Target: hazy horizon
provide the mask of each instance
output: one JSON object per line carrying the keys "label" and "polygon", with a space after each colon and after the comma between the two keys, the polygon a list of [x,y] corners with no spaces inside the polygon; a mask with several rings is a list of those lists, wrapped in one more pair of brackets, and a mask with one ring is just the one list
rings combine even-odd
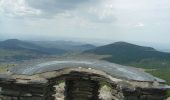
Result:
{"label": "hazy horizon", "polygon": [[16,39],[24,41],[29,41],[27,42],[34,41],[41,41],[39,42],[43,41],[47,41],[45,42],[52,41],[50,42],[60,41],[71,42],[75,42],[83,44],[91,44],[97,46],[101,46],[111,44],[117,42],[125,42],[138,45],[143,46],[152,47],[156,49],[157,50],[165,52],[170,52],[170,48],[169,46],[170,44],[166,43],[168,44],[157,43],[140,41],[131,41],[115,40],[109,40],[105,41],[107,40],[98,39],[94,40],[96,39],[91,39],[87,38],[89,39],[85,38],[87,39],[79,38],[59,38],[54,40],[42,39],[37,40],[33,39],[29,39],[15,38],[8,38],[4,39],[0,39],[0,41],[4,41],[10,39]]}
{"label": "hazy horizon", "polygon": [[0,0],[0,40],[10,39],[33,40],[65,40],[85,42],[90,43],[103,44],[107,44],[113,42],[119,41],[123,41],[137,44],[147,46],[152,46],[161,49],[169,49],[170,41],[169,36],[170,38],[170,12],[170,0],[164,0],[163,1],[157,0],[144,0],[140,1],[132,0],[74,0],[51,0],[47,2],[46,0]]}

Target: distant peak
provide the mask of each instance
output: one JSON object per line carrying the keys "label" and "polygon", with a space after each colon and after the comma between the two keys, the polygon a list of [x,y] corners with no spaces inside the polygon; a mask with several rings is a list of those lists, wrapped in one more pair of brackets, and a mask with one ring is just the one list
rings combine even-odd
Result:
{"label": "distant peak", "polygon": [[96,47],[94,45],[90,44],[85,44],[81,46],[91,46]]}
{"label": "distant peak", "polygon": [[115,44],[129,44],[131,43],[120,41],[118,42],[113,43]]}
{"label": "distant peak", "polygon": [[136,45],[131,43],[121,41],[119,42],[112,43],[112,45]]}
{"label": "distant peak", "polygon": [[9,40],[2,41],[1,44],[6,45],[10,45],[19,44],[23,42],[17,39],[7,39]]}
{"label": "distant peak", "polygon": [[120,48],[120,47],[122,48],[127,47],[125,48],[129,47],[127,48],[133,48],[138,49],[136,48],[143,50],[151,51],[156,50],[154,48],[150,47],[142,46],[130,43],[126,42],[125,42],[119,41],[121,42],[116,42],[106,46],[116,47],[115,46]]}
{"label": "distant peak", "polygon": [[7,40],[3,41],[5,42],[19,42],[21,40],[15,39],[9,39]]}

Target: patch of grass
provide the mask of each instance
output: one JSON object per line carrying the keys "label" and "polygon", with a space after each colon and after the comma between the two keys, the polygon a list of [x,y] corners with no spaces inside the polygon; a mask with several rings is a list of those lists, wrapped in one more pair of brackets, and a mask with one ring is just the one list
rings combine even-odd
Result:
{"label": "patch of grass", "polygon": [[7,70],[7,68],[5,67],[0,66],[0,73],[8,71]]}
{"label": "patch of grass", "polygon": [[[157,77],[165,80],[168,85],[170,85],[170,68],[164,68],[160,69],[150,70],[145,71]],[[170,90],[168,93],[169,97],[170,95]]]}
{"label": "patch of grass", "polygon": [[6,72],[8,68],[16,66],[15,64],[1,64],[0,67],[0,73]]}
{"label": "patch of grass", "polygon": [[168,83],[170,86],[170,68],[167,68],[163,69],[162,67],[162,69],[148,70],[147,72],[155,76],[163,79],[167,81],[167,85]]}
{"label": "patch of grass", "polygon": [[2,49],[0,49],[0,57],[7,57],[17,55],[21,53],[17,51],[10,51]]}
{"label": "patch of grass", "polygon": [[[145,72],[152,74],[154,76],[162,79],[165,80],[167,85],[170,85],[170,62],[169,60],[165,60],[151,59],[144,59],[138,62],[135,62],[126,64],[124,65],[132,66],[138,68],[139,68],[145,69]],[[170,95],[170,90],[168,93],[169,97]]]}
{"label": "patch of grass", "polygon": [[164,68],[162,69],[166,68],[170,68],[170,60],[166,60],[154,59],[144,59],[138,62],[131,62],[126,64],[126,65],[133,66],[138,68],[151,69],[160,69]]}

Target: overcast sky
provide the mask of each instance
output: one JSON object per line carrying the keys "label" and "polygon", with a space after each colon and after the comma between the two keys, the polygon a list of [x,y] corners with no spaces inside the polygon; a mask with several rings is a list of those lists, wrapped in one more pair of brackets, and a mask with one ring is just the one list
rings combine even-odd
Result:
{"label": "overcast sky", "polygon": [[170,43],[170,0],[0,0],[0,38],[9,38],[32,39],[40,39],[53,40],[61,38],[72,38],[87,39],[96,39],[120,41],[140,41],[144,42],[165,43]]}

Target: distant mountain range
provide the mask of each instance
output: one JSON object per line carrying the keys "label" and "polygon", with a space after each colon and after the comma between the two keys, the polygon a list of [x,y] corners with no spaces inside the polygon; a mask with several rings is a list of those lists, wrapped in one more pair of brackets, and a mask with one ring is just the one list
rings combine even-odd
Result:
{"label": "distant mountain range", "polygon": [[146,47],[133,44],[125,42],[117,42],[110,44],[102,46],[97,47],[93,45],[89,44],[81,43],[77,42],[65,41],[34,41],[28,42],[15,39],[8,39],[10,40],[2,41],[0,43],[0,60],[1,62],[6,61],[16,61],[25,60],[46,56],[62,55],[66,53],[78,52],[82,52],[83,54],[90,53],[98,55],[111,55],[108,57],[103,59],[105,60],[121,64],[127,64],[135,62],[142,62],[142,64],[146,63],[146,61],[149,62],[154,62],[154,63],[161,60],[162,61],[166,60],[170,61],[170,53],[161,52],[156,50],[156,49],[150,47]]}
{"label": "distant mountain range", "polygon": [[61,55],[65,53],[66,53],[66,51],[61,49],[53,48],[47,48],[31,43],[15,39],[8,39],[10,40],[2,41],[0,43],[0,61],[13,61],[22,60],[26,60],[39,57],[45,55]]}
{"label": "distant mountain range", "polygon": [[90,50],[85,51],[84,53],[91,53],[101,55],[110,55],[112,56],[104,59],[106,60],[117,63],[124,64],[135,62],[139,62],[145,59],[145,60],[148,59],[165,60],[170,60],[170,53],[161,52],[154,49],[155,48],[140,46],[124,42],[118,42],[111,44],[98,47],[95,48]]}
{"label": "distant mountain range", "polygon": [[15,39],[12,39],[8,40],[0,42],[0,48],[3,49],[7,50],[22,51],[31,52],[39,54],[62,54],[66,52],[65,50],[54,48],[47,48],[31,43]]}
{"label": "distant mountain range", "polygon": [[88,44],[84,44],[68,41],[70,42],[62,41],[58,41],[53,42],[49,41],[41,41],[37,42],[23,41],[16,39],[8,39],[10,40],[1,41],[0,44],[0,62],[9,61],[16,61],[27,60],[35,58],[38,58],[44,56],[58,55],[62,55],[69,52],[80,52],[85,50],[89,50],[90,49],[95,48],[95,46]]}
{"label": "distant mountain range", "polygon": [[52,48],[59,48],[65,50],[69,52],[80,52],[91,49],[95,48],[96,46],[89,44],[77,42],[69,41],[61,41],[57,40],[59,41],[32,41],[32,43],[45,47]]}

